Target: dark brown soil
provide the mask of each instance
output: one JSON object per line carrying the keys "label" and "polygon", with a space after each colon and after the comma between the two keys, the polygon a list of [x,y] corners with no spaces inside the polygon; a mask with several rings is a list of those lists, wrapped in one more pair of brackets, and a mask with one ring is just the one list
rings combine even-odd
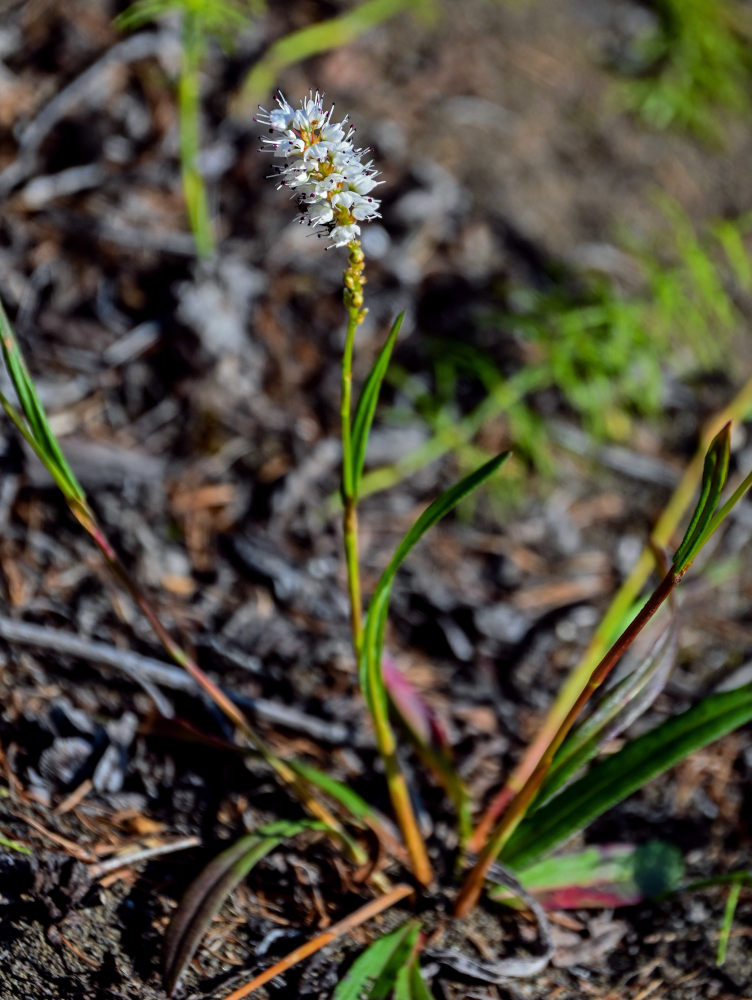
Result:
{"label": "dark brown soil", "polygon": [[[251,115],[239,112],[232,96],[262,50],[287,31],[340,11],[339,3],[276,3],[229,55],[212,47],[203,84],[210,198],[220,240],[214,260],[196,263],[180,193],[174,89],[175,25],[125,44],[111,22],[123,4],[71,0],[64,4],[4,3],[0,31],[0,289],[60,438],[111,539],[168,623],[283,756],[302,755],[339,775],[386,813],[389,809],[352,662],[336,506],[338,364],[343,328],[339,288],[344,259],[292,225],[292,205],[270,182]],[[677,134],[657,134],[615,109],[605,57],[643,9],[628,0],[539,0],[444,2],[432,20],[404,15],[346,47],[285,71],[280,83],[290,98],[319,86],[351,117],[384,173],[382,220],[367,239],[369,314],[357,349],[361,378],[396,312],[408,310],[396,361],[410,374],[427,378],[427,337],[473,338],[479,313],[515,282],[536,287],[600,254],[617,263],[616,230],[647,237],[666,225],[652,195],[657,188],[675,198],[696,223],[743,214],[752,205],[749,122],[728,118],[722,149]],[[152,692],[97,654],[92,642],[165,660],[148,626],[114,582],[34,459],[5,424],[0,429],[0,636],[0,834],[29,852],[0,846],[0,1000],[162,999],[160,947],[168,917],[185,886],[224,843],[265,821],[300,816],[261,763],[185,741],[159,718]],[[493,494],[442,527],[412,557],[395,588],[388,649],[448,726],[464,776],[483,802],[521,753],[661,511],[708,415],[726,403],[750,371],[744,341],[726,372],[700,377],[663,420],[637,423],[629,447],[607,461],[559,452],[553,480],[530,480],[524,505]],[[619,911],[551,914],[557,954],[545,974],[507,987],[461,986],[437,978],[435,997],[673,1000],[752,997],[752,894],[742,890],[724,966],[714,964],[727,890],[715,887]],[[184,996],[221,999],[277,958],[368,899],[326,841],[310,838],[270,854],[224,906],[185,979]],[[692,879],[751,867],[748,728],[702,751],[586,830],[589,843],[667,839],[682,849]],[[699,573],[682,587],[682,658],[648,721],[679,711],[724,681],[750,682],[750,511],[742,509],[713,556],[737,561],[722,588]],[[457,475],[456,463],[447,457],[363,503],[361,529],[367,591],[416,513]],[[336,944],[266,988],[269,997],[330,997],[344,968],[378,923]],[[234,737],[223,717],[172,673],[159,690],[176,717],[227,743]],[[437,864],[450,872],[448,806],[409,756]],[[514,914],[485,920],[474,937],[497,953],[535,948],[533,926]],[[425,425],[389,423],[388,413],[375,428],[373,464],[391,461],[426,438]],[[188,838],[195,846],[103,873],[98,866],[118,853]],[[541,415],[560,423],[573,419],[558,399],[542,399]],[[90,651],[54,648],[55,629],[84,639]],[[488,449],[508,444],[502,419],[480,435]],[[752,455],[742,427],[733,460],[746,471]],[[93,78],[82,75],[109,52],[111,60]]]}

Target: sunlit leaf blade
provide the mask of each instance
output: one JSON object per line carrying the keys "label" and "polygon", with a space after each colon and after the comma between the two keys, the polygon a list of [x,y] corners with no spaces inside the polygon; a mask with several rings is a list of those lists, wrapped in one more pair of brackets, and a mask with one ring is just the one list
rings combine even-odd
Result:
{"label": "sunlit leaf blade", "polygon": [[20,843],[14,840],[1,835],[0,836],[0,848],[15,851],[19,853],[30,855],[32,853],[31,849]]}
{"label": "sunlit leaf blade", "polygon": [[426,984],[421,974],[419,963],[416,956],[411,963],[410,968],[410,984],[412,992],[412,1000],[435,1000],[434,996]]}
{"label": "sunlit leaf blade", "polygon": [[392,351],[404,318],[404,313],[400,313],[392,327],[386,341],[378,355],[370,372],[362,388],[353,419],[352,428],[353,472],[353,484],[354,496],[357,497],[365,460],[368,440],[381,388],[389,363]]}
{"label": "sunlit leaf blade", "polygon": [[447,490],[421,514],[400,543],[392,559],[382,574],[370,602],[364,633],[363,652],[361,658],[361,684],[368,706],[373,714],[375,708],[381,716],[386,716],[387,698],[381,671],[381,656],[391,588],[398,569],[409,553],[426,532],[446,515],[463,499],[494,474],[511,453],[506,451],[490,460]]}
{"label": "sunlit leaf blade", "polygon": [[[589,847],[579,852],[547,858],[516,873],[520,883],[548,909],[602,908],[634,905],[646,899],[677,889],[684,874],[684,865],[681,853],[674,845],[660,841],[652,841],[644,845],[614,844]],[[520,903],[506,886],[496,886],[489,891],[489,897],[515,907]]]}
{"label": "sunlit leaf blade", "polygon": [[471,832],[471,816],[469,795],[456,769],[448,736],[443,726],[431,708],[390,657],[385,655],[382,661],[383,680],[391,702],[423,762],[433,771],[455,808],[458,818],[462,843],[466,842]]}
{"label": "sunlit leaf blade", "polygon": [[672,611],[671,619],[649,653],[635,669],[607,692],[593,713],[571,733],[557,755],[536,800],[536,810],[543,806],[577,771],[595,756],[605,744],[619,735],[648,710],[664,687],[676,662],[678,651],[678,624],[676,616]]}
{"label": "sunlit leaf blade", "polygon": [[697,545],[714,514],[727,477],[730,449],[730,433],[731,425],[729,421],[718,433],[709,446],[704,465],[700,496],[683,539],[673,558],[673,564],[677,572],[682,572],[693,559],[698,549]]}
{"label": "sunlit leaf blade", "polygon": [[121,30],[132,30],[173,11],[178,12],[196,19],[200,22],[204,32],[216,33],[222,37],[231,31],[239,31],[248,21],[248,14],[243,8],[241,3],[234,3],[227,0],[138,0],[115,18],[113,23]]}
{"label": "sunlit leaf blade", "polygon": [[408,964],[403,966],[399,971],[396,979],[393,996],[394,1000],[435,1000],[422,978],[417,955],[415,955]]}
{"label": "sunlit leaf blade", "polygon": [[391,995],[399,972],[410,960],[414,953],[420,931],[420,925],[418,921],[410,920],[408,931],[404,938],[398,942],[392,955],[376,979],[368,995],[368,1000],[384,1000]]}
{"label": "sunlit leaf blade", "polygon": [[719,967],[725,963],[728,945],[731,933],[733,922],[735,912],[742,886],[742,881],[737,881],[731,885],[724,910],[724,914],[720,931],[716,959],[716,963]]}
{"label": "sunlit leaf blade", "polygon": [[252,106],[272,90],[282,71],[289,66],[327,51],[344,47],[374,26],[410,8],[429,13],[433,6],[432,0],[364,0],[336,16],[310,24],[291,32],[272,44],[268,50],[256,61],[243,84],[239,113],[247,105]]}
{"label": "sunlit leaf blade", "polygon": [[413,1000],[412,993],[410,973],[411,966],[409,964],[401,967],[398,972],[395,981],[393,995],[393,1000]]}
{"label": "sunlit leaf blade", "polygon": [[0,344],[5,365],[15,389],[19,404],[28,424],[29,431],[34,440],[37,453],[45,465],[54,467],[50,471],[67,496],[83,501],[84,494],[65,458],[59,444],[50,427],[45,412],[23,358],[12,327],[2,304],[0,302]]}
{"label": "sunlit leaf blade", "polygon": [[262,828],[256,833],[242,837],[210,862],[188,888],[169,925],[164,944],[164,975],[166,988],[169,994],[173,993],[212,919],[230,893],[258,862],[283,841],[306,831],[327,829],[324,824],[311,821],[288,822],[281,821]]}
{"label": "sunlit leaf blade", "polygon": [[752,471],[746,475],[723,505],[719,507],[695,544],[695,555],[700,550],[738,503],[752,486]]}
{"label": "sunlit leaf blade", "polygon": [[736,281],[744,291],[748,291],[752,286],[752,263],[738,223],[725,220],[715,226],[714,233],[722,246]]}
{"label": "sunlit leaf blade", "polygon": [[701,703],[670,719],[629,743],[614,755],[595,763],[584,775],[533,815],[523,820],[502,851],[501,861],[516,870],[524,868],[623,799],[694,751],[716,740],[752,719],[752,684],[734,690],[708,696]]}
{"label": "sunlit leaf blade", "polygon": [[409,920],[394,931],[378,939],[359,956],[335,989],[332,1000],[378,1000],[378,997],[386,997],[393,987],[400,968],[406,963],[415,946],[420,926],[415,920]]}
{"label": "sunlit leaf blade", "polygon": [[374,816],[374,810],[362,797],[343,782],[305,762],[295,759],[289,759],[285,762],[294,772],[325,793],[345,808],[354,819],[364,821]]}

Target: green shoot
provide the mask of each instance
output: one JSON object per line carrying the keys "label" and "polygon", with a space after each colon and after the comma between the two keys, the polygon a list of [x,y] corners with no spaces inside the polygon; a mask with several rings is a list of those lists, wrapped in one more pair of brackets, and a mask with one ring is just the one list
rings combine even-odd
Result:
{"label": "green shoot", "polygon": [[725,963],[729,940],[733,924],[733,920],[742,887],[742,880],[738,879],[731,884],[727,898],[719,938],[716,959],[716,965],[721,966]]}
{"label": "green shoot", "polygon": [[376,26],[404,12],[415,12],[429,17],[436,6],[436,0],[365,0],[356,6],[334,17],[315,23],[294,31],[275,42],[254,66],[245,79],[239,99],[236,103],[236,113],[246,115],[248,108],[253,108],[268,93],[273,91],[281,73],[288,67],[302,61],[351,43]]}
{"label": "green shoot", "polygon": [[248,14],[235,0],[138,0],[115,20],[122,30],[131,30],[171,12],[177,12],[181,19],[181,65],[178,88],[181,175],[186,206],[199,257],[209,257],[214,251],[214,240],[205,183],[199,167],[200,145],[200,76],[208,39],[213,36],[226,43],[236,31],[240,30],[247,24]]}

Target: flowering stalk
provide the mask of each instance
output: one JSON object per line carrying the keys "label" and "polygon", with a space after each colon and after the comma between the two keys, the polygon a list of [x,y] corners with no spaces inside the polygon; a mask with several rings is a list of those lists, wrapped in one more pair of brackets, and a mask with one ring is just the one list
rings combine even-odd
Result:
{"label": "flowering stalk", "polygon": [[[348,316],[342,364],[340,412],[343,455],[342,470],[343,530],[353,645],[357,661],[362,664],[364,628],[358,553],[356,458],[353,443],[352,390],[352,366],[356,331],[366,314],[363,295],[365,257],[360,242],[360,223],[377,218],[379,202],[369,194],[378,183],[371,162],[362,163],[366,151],[353,146],[354,129],[345,119],[340,124],[332,121],[333,108],[325,112],[322,95],[312,90],[296,109],[279,93],[276,99],[277,107],[271,110],[262,108],[255,121],[268,127],[271,137],[263,139],[267,150],[286,163],[277,166],[273,175],[279,186],[293,191],[301,211],[300,221],[329,239],[328,247],[348,246],[348,266],[345,271],[343,300]],[[431,881],[431,868],[410,800],[409,791],[396,754],[396,742],[386,709],[386,698],[369,698],[366,690],[366,700],[371,713],[377,746],[384,764],[391,801],[404,838],[415,876],[425,885]],[[377,686],[383,691],[383,678],[379,676]]]}
{"label": "flowering stalk", "polygon": [[352,436],[352,362],[355,334],[366,313],[363,304],[364,265],[365,260],[361,245],[357,242],[350,244],[348,267],[344,273],[344,287],[343,300],[348,313],[348,321],[342,367],[342,382],[340,411],[343,455],[342,494],[343,504],[343,533],[346,558],[353,642],[356,658],[360,656],[363,635],[362,606],[358,549],[357,502]]}

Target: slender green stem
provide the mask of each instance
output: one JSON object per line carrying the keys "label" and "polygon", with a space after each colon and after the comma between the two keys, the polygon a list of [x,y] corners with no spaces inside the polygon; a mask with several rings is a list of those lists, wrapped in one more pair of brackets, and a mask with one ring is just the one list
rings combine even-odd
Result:
{"label": "slender green stem", "polygon": [[186,10],[183,15],[181,68],[178,89],[181,169],[184,195],[198,255],[204,257],[210,256],[214,248],[212,230],[204,181],[198,166],[199,149],[200,70],[204,48],[200,19],[197,15]]}
{"label": "slender green stem", "polygon": [[543,782],[555,755],[590,696],[603,682],[635,639],[656,613],[683,577],[672,568],[661,580],[640,611],[613,644],[593,671],[550,740],[535,768],[512,800],[490,837],[481,855],[465,881],[456,900],[455,912],[458,917],[466,916],[476,903],[489,870],[503,847],[522,819]]}
{"label": "slender green stem", "polygon": [[[414,813],[407,784],[399,764],[396,741],[388,713],[388,701],[385,693],[380,658],[372,655],[367,638],[362,653],[368,664],[366,672],[366,701],[370,708],[377,748],[383,761],[388,790],[395,814],[407,848],[413,873],[420,883],[428,887],[432,879],[432,871],[425,844]],[[369,616],[375,613],[374,602],[369,607]],[[381,649],[381,642],[376,647]]]}
{"label": "slender green stem", "polygon": [[[352,370],[355,334],[365,314],[363,303],[364,261],[362,250],[356,241],[349,245],[349,263],[344,275],[344,300],[348,318],[342,364],[340,411],[343,455],[342,467],[343,532],[351,613],[352,640],[357,663],[364,657],[364,634],[357,531],[357,503],[352,435]],[[378,671],[378,676],[371,676],[364,691],[371,713],[377,747],[384,765],[389,794],[415,876],[424,885],[430,884],[432,873],[425,845],[414,814],[407,785],[397,757],[395,737],[388,716],[387,700],[383,693],[380,656],[369,662],[369,671]]]}
{"label": "slender green stem", "polygon": [[343,458],[342,464],[343,531],[350,604],[352,636],[356,659],[360,657],[363,631],[362,604],[358,547],[357,502],[354,489],[354,476],[351,415],[352,407],[352,366],[355,335],[360,317],[360,310],[353,306],[348,306],[348,320],[342,366],[341,400],[340,409]]}

